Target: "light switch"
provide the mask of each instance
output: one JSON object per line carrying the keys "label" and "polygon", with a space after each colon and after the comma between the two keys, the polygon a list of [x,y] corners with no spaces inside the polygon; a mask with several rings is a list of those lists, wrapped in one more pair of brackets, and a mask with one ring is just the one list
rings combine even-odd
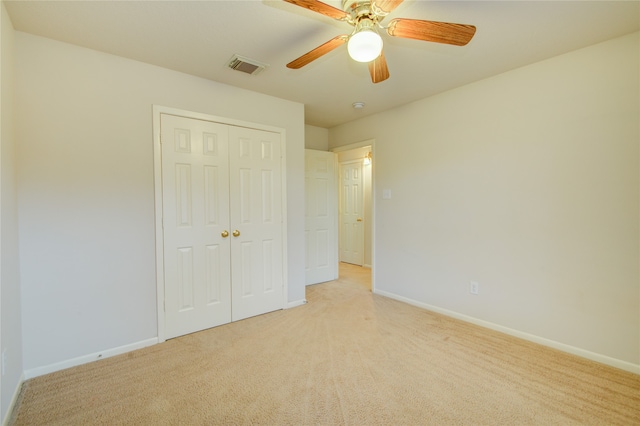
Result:
{"label": "light switch", "polygon": [[383,192],[383,199],[391,199],[391,190],[389,189],[384,189]]}

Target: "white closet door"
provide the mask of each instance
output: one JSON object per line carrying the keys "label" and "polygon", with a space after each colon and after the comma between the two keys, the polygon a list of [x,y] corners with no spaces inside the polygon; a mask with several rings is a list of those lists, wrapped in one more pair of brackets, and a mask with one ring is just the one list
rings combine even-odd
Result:
{"label": "white closet door", "polygon": [[232,320],[234,321],[283,308],[284,303],[283,294],[282,188],[280,134],[239,127],[230,127],[229,133],[230,195],[231,240],[232,296]]}
{"label": "white closet door", "polygon": [[305,276],[305,284],[309,285],[333,280],[338,278],[337,209],[338,191],[337,190],[335,165],[336,161],[336,153],[306,149],[305,154],[305,241],[306,245]]}
{"label": "white closet door", "polygon": [[223,237],[225,231],[230,233],[229,216],[228,126],[210,122],[162,114],[161,123],[163,206],[165,289],[165,315],[166,337],[171,338],[226,323],[231,322],[230,267],[230,248],[231,236]]}

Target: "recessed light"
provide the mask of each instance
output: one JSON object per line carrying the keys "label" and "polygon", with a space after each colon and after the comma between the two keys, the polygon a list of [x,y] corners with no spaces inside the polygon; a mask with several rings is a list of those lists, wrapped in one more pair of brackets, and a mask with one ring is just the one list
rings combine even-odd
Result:
{"label": "recessed light", "polygon": [[364,108],[365,105],[364,102],[355,102],[351,105],[356,109],[360,109]]}

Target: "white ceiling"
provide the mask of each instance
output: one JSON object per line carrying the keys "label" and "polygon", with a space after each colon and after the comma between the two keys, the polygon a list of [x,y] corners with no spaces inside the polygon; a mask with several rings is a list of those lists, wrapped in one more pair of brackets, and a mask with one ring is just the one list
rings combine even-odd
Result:
{"label": "white ceiling", "polygon": [[[138,1],[4,1],[5,4],[16,30],[34,34],[82,46],[305,104],[306,124],[328,128],[500,73],[593,44],[640,30],[640,1],[452,1],[406,0],[391,14],[391,18],[399,17],[471,24],[477,27],[476,35],[467,46],[461,47],[384,36],[384,49],[391,76],[388,80],[377,84],[371,82],[367,66],[350,60],[344,45],[299,70],[289,70],[285,64],[339,34],[349,34],[351,26],[280,0]],[[270,65],[263,73],[254,76],[231,70],[225,66],[235,53]],[[358,101],[367,104],[363,110],[353,110],[352,103]],[[340,7],[340,0],[326,0],[335,7]]]}

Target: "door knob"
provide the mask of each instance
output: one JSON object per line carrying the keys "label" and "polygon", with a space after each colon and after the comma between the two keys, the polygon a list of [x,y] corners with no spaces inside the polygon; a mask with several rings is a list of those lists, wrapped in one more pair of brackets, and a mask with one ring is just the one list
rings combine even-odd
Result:
{"label": "door knob", "polygon": [[235,237],[236,237],[240,236],[240,232],[238,230],[234,230],[232,235]]}
{"label": "door knob", "polygon": [[357,218],[357,222],[362,222],[362,218]]}
{"label": "door knob", "polygon": [[221,234],[222,237],[225,238],[229,236],[229,232],[226,230],[224,230]]}

